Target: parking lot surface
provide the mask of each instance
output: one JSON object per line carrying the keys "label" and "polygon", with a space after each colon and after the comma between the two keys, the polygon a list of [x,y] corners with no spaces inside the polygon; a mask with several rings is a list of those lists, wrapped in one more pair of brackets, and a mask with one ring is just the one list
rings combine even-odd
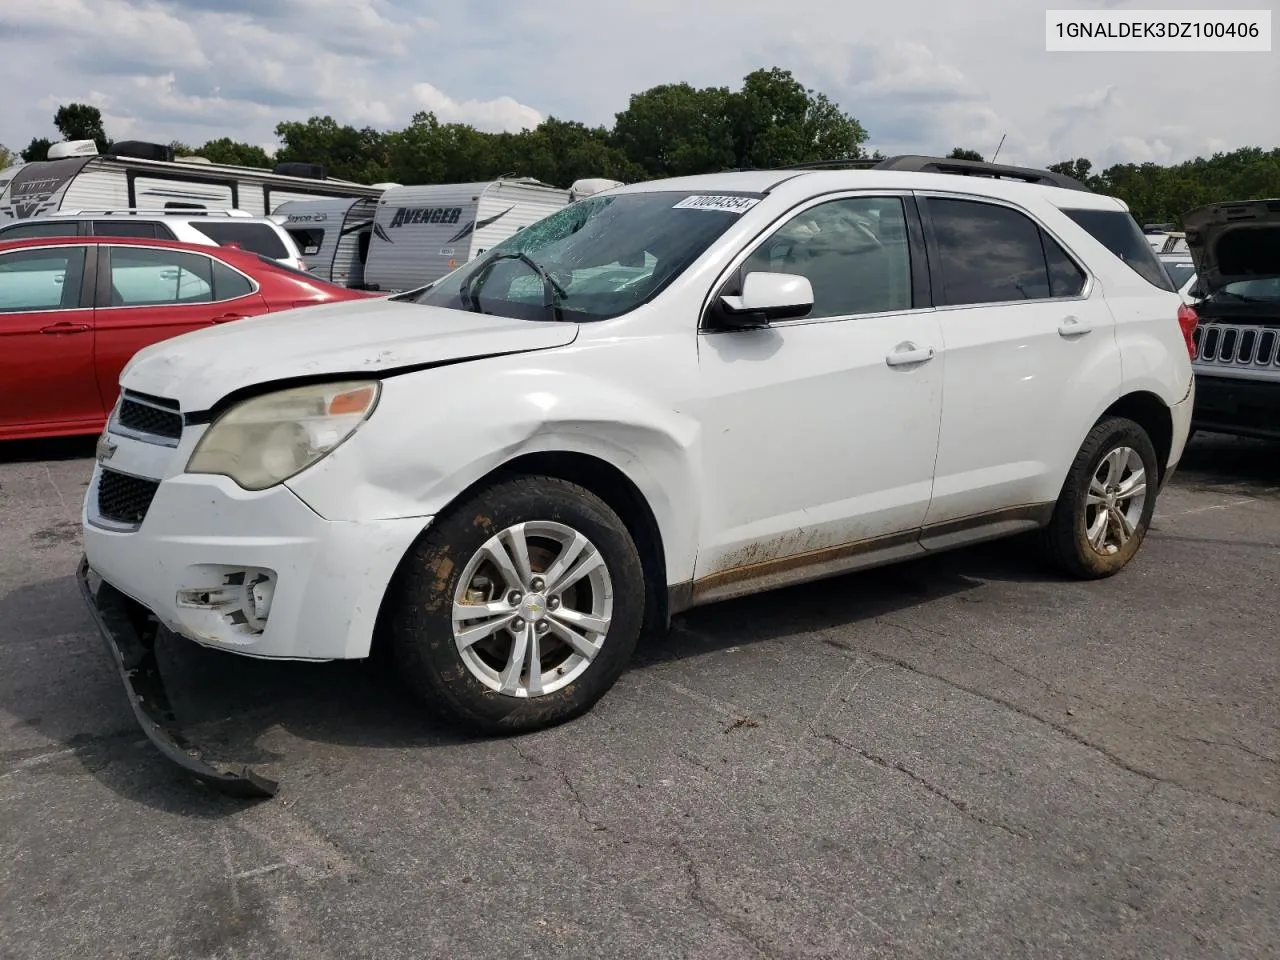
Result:
{"label": "parking lot surface", "polygon": [[551,731],[510,740],[462,740],[425,720],[377,664],[272,665],[171,643],[162,657],[176,707],[194,738],[282,780],[278,797],[257,804],[217,797],[188,780],[142,737],[75,587],[79,507],[90,470],[91,441],[0,447],[0,955],[6,959],[87,957],[274,958],[739,957],[1280,957],[1280,446],[1203,436],[1192,445],[1136,562],[1115,579],[1069,583],[1044,572],[1020,542],[1006,542],[701,609],[643,648],[639,661],[589,716]]}

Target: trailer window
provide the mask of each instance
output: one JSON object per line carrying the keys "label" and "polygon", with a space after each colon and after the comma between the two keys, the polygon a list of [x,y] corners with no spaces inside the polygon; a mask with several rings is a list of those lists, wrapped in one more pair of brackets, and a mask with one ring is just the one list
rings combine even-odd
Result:
{"label": "trailer window", "polygon": [[312,256],[319,253],[323,245],[325,230],[318,228],[287,228],[287,231],[297,245],[302,256]]}

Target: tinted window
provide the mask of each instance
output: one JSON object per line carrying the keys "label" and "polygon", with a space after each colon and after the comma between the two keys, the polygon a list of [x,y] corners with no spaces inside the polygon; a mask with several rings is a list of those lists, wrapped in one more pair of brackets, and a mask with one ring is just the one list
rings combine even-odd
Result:
{"label": "tinted window", "polygon": [[73,309],[79,306],[85,256],[85,249],[79,245],[51,249],[23,250],[0,254],[0,312],[12,312],[63,309]]}
{"label": "tinted window", "polygon": [[253,293],[253,288],[251,282],[241,274],[219,262],[213,261],[213,291],[214,299],[220,301],[238,298]]}
{"label": "tinted window", "polygon": [[751,254],[739,272],[742,276],[755,271],[800,274],[809,279],[814,291],[814,305],[808,318],[837,317],[909,309],[911,305],[911,274],[904,209],[900,199],[859,197],[831,201],[810,208],[790,219]]}
{"label": "tinted window", "polygon": [[1175,290],[1168,275],[1161,265],[1147,237],[1130,214],[1119,210],[1078,210],[1064,209],[1063,212],[1088,232],[1147,281],[1160,289]]}
{"label": "tinted window", "polygon": [[942,290],[936,292],[939,305],[957,305],[1017,301],[1046,298],[1052,294],[1040,228],[1031,219],[1012,209],[976,201],[929,198],[928,206],[939,251]]}
{"label": "tinted window", "polygon": [[289,257],[289,252],[275,231],[268,225],[261,223],[241,223],[222,221],[192,221],[190,225],[219,245],[236,244],[247,251],[263,255],[273,259],[283,259]]}
{"label": "tinted window", "polygon": [[136,249],[113,245],[109,249],[111,306],[179,305],[212,302],[212,261],[207,257],[173,250]]}
{"label": "tinted window", "polygon": [[98,220],[93,222],[93,231],[94,235],[144,238],[153,239],[157,236],[156,225],[150,221]]}
{"label": "tinted window", "polygon": [[1071,297],[1080,295],[1083,291],[1087,278],[1082,269],[1074,262],[1057,242],[1041,229],[1041,237],[1049,276],[1050,292],[1051,297]]}
{"label": "tinted window", "polygon": [[42,220],[10,226],[0,230],[0,241],[63,236],[75,236],[79,234],[79,221],[71,220]]}

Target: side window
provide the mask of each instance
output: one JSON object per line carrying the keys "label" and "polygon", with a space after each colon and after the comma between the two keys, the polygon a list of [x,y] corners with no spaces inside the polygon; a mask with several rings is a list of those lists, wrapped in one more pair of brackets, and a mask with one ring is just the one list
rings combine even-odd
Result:
{"label": "side window", "polygon": [[206,257],[181,251],[113,246],[109,249],[111,306],[149,306],[212,303],[212,261]]}
{"label": "side window", "polygon": [[1063,212],[1136,272],[1154,286],[1171,292],[1175,289],[1154,251],[1131,214],[1121,210],[1091,209],[1064,209]]}
{"label": "side window", "polygon": [[903,201],[895,197],[854,197],[830,201],[807,209],[790,219],[753,252],[740,269],[740,276],[756,271],[800,274],[808,278],[814,290],[814,306],[807,318],[830,318],[908,309],[912,306],[911,266]]}
{"label": "side window", "polygon": [[213,299],[217,301],[231,300],[251,294],[253,290],[252,284],[246,277],[222,263],[215,260],[213,264]]}
{"label": "side window", "polygon": [[979,201],[929,198],[928,208],[939,250],[942,290],[935,292],[938,304],[954,306],[1039,299],[1051,296],[1050,281],[1041,229],[1031,219],[1012,209]]}
{"label": "side window", "polygon": [[26,249],[0,254],[0,313],[70,309],[80,307],[80,296],[85,260],[85,249],[82,245],[39,249]]}
{"label": "side window", "polygon": [[192,221],[190,225],[199,232],[220,245],[235,243],[245,250],[275,259],[283,259],[288,257],[289,253],[281,239],[271,227],[264,223],[241,223],[211,220],[207,222],[201,221]]}
{"label": "side window", "polygon": [[1087,279],[1086,275],[1053,238],[1041,230],[1041,239],[1048,271],[1050,291],[1050,297],[1077,297],[1083,292]]}
{"label": "side window", "polygon": [[287,231],[293,239],[304,257],[318,254],[323,244],[325,232],[323,228],[292,228]]}
{"label": "side window", "polygon": [[0,231],[0,241],[6,241],[22,239],[68,236],[77,236],[80,232],[80,221],[59,219],[57,220],[41,220],[10,226]]}
{"label": "side window", "polygon": [[157,235],[156,226],[153,222],[145,221],[119,220],[99,220],[93,222],[93,234],[104,236],[131,237],[154,239]]}

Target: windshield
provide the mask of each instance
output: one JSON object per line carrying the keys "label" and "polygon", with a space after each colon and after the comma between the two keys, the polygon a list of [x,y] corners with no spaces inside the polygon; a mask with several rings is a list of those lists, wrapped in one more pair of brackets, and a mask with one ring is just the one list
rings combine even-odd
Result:
{"label": "windshield", "polygon": [[713,243],[744,212],[762,199],[762,194],[704,195],[681,190],[593,197],[581,200],[514,234],[482,256],[447,275],[424,290],[411,291],[393,299],[523,319],[562,319],[577,322],[602,320],[624,314],[657,295]]}

